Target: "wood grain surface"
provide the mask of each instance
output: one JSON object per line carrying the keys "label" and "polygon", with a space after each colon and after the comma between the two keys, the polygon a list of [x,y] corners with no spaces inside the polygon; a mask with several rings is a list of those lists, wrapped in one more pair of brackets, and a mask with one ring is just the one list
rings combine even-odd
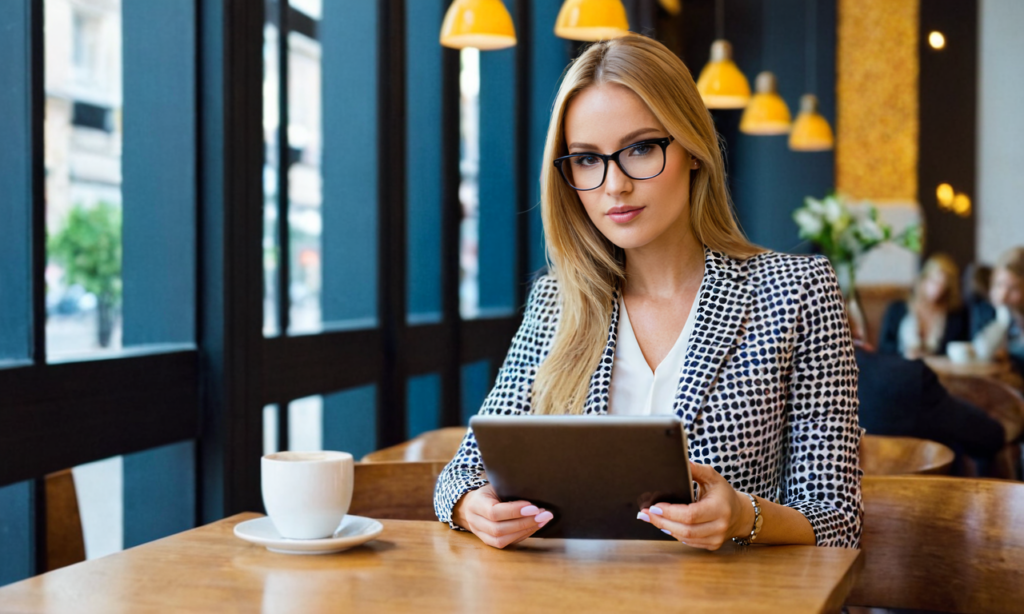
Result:
{"label": "wood grain surface", "polygon": [[715,553],[690,549],[678,543],[650,541],[528,540],[504,552],[484,545],[471,534],[451,530],[439,522],[384,520],[385,531],[379,539],[345,553],[315,556],[278,555],[232,536],[233,525],[258,515],[243,514],[113,555],[67,567],[0,589],[0,611],[102,613],[190,612],[443,612],[447,613],[514,612],[743,612],[747,614],[766,612],[838,612],[854,582],[863,557],[858,550],[801,546],[729,546]]}
{"label": "wood grain surface", "polygon": [[937,442],[917,438],[874,435],[869,434],[862,437],[860,449],[861,468],[866,475],[936,474],[949,474],[955,457],[951,449]]}

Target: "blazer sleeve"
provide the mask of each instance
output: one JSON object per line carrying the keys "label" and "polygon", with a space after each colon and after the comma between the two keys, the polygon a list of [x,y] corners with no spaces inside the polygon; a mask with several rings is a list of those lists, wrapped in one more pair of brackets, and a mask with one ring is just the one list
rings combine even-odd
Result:
{"label": "blazer sleeve", "polygon": [[[479,411],[480,415],[498,414],[507,415],[529,414],[532,410],[532,389],[537,369],[550,350],[556,327],[559,307],[557,282],[550,276],[543,276],[535,282],[528,298],[523,320],[515,336],[493,387]],[[462,529],[452,522],[452,510],[462,496],[488,483],[482,478],[483,466],[472,429],[468,430],[455,456],[442,471],[435,486],[434,505],[438,520],[449,523],[452,529]]]}
{"label": "blazer sleeve", "polygon": [[827,260],[817,257],[798,289],[801,304],[788,391],[787,457],[783,467],[781,503],[802,512],[811,524],[818,546],[858,547],[861,533],[863,511],[859,454],[861,431],[858,420],[858,369],[844,305],[835,274]]}
{"label": "blazer sleeve", "polygon": [[899,331],[902,321],[908,312],[907,305],[904,301],[894,301],[888,306],[883,320],[882,329],[879,341],[878,351],[883,353],[892,354],[900,354],[899,341]]}

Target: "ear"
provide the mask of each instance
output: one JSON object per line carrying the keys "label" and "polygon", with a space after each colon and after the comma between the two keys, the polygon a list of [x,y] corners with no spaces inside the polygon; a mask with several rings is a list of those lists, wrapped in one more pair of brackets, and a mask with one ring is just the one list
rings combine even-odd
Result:
{"label": "ear", "polygon": [[694,170],[700,168],[700,160],[695,157],[691,156],[691,169]]}

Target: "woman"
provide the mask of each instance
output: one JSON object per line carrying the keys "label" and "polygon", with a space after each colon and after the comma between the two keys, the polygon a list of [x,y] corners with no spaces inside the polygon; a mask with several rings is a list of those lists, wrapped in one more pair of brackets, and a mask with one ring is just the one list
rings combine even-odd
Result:
{"label": "woman", "polygon": [[1016,247],[1002,254],[992,272],[988,303],[976,304],[972,314],[973,345],[977,354],[984,359],[1006,355],[1019,374],[1024,372],[1024,247]]}
{"label": "woman", "polygon": [[[773,254],[750,244],[738,228],[729,205],[719,144],[711,119],[684,64],[662,45],[643,36],[633,35],[593,45],[570,66],[557,95],[547,137],[542,175],[542,213],[551,273],[537,280],[530,294],[524,318],[481,414],[675,414],[687,428],[693,476],[700,486],[701,500],[689,505],[660,504],[642,509],[636,517],[692,546],[714,550],[731,538],[749,538],[760,508],[758,543],[812,544],[857,547],[861,523],[861,505],[855,359],[837,280],[826,259]],[[472,431],[438,480],[434,502],[439,519],[474,533],[489,545],[501,548],[526,538],[554,517],[526,501],[501,503],[481,475],[482,466]]]}
{"label": "woman", "polygon": [[883,322],[879,351],[885,353],[900,354],[911,360],[930,355],[943,354],[948,343],[952,341],[968,341],[970,336],[968,313],[963,307],[959,285],[959,269],[952,259],[942,254],[937,254],[928,259],[922,269],[909,300],[892,303],[887,310]]}

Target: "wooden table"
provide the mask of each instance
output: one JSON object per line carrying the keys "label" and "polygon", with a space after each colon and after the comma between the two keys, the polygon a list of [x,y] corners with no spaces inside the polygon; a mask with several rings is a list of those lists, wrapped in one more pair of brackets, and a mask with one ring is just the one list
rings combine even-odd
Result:
{"label": "wooden table", "polygon": [[924,361],[932,370],[941,375],[971,376],[999,378],[1011,370],[1008,363],[995,361],[990,362],[974,361],[967,363],[954,363],[945,355],[923,357]]}
{"label": "wooden table", "polygon": [[351,551],[334,555],[302,556],[276,554],[232,536],[233,525],[258,515],[243,514],[119,553],[58,570],[0,589],[0,612],[101,612],[105,614],[159,612],[396,612],[425,611],[449,613],[523,612],[787,612],[838,612],[864,560],[859,550],[801,546],[741,548],[731,545],[715,553],[690,549],[676,542],[531,539],[505,552],[490,548],[468,533],[453,531],[438,522],[385,520],[381,538]]}

